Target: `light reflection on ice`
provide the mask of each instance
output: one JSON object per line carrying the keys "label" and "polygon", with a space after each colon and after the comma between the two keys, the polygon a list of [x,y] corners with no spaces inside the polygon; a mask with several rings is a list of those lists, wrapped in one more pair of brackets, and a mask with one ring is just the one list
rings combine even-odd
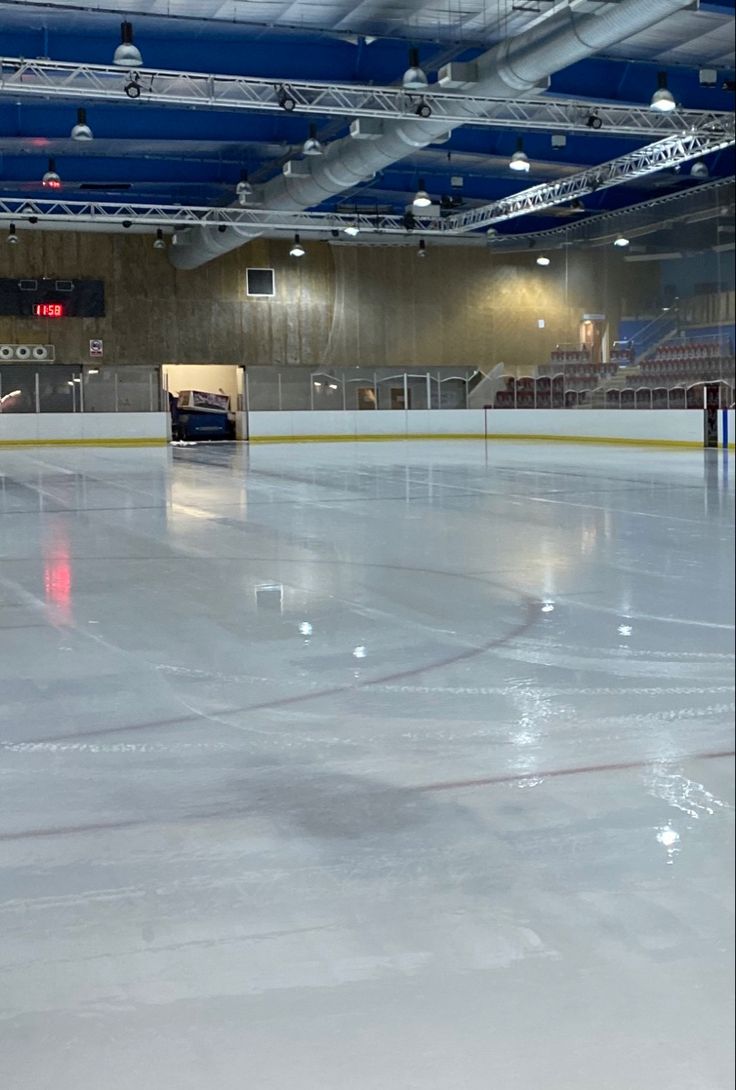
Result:
{"label": "light reflection on ice", "polygon": [[682,775],[657,772],[653,775],[649,788],[650,794],[660,799],[694,819],[698,819],[702,816],[715,814],[718,810],[731,808],[729,804],[719,799],[706,789],[703,784],[692,781]]}

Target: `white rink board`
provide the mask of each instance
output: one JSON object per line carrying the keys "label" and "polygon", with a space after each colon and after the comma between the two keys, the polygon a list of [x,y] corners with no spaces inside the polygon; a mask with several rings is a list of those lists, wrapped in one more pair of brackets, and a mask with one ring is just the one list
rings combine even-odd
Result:
{"label": "white rink board", "polygon": [[169,420],[167,413],[84,413],[70,414],[42,413],[38,414],[6,414],[0,416],[0,442],[31,442],[118,441],[167,441]]}
{"label": "white rink board", "polygon": [[[488,435],[508,437],[544,437],[601,440],[677,442],[701,444],[703,439],[703,417],[700,411],[628,410],[489,410],[487,414]],[[295,411],[291,412],[250,412],[249,417],[249,434],[251,439],[342,438],[436,436],[485,436],[484,409],[472,410],[414,410],[406,412],[391,410],[330,412]]]}

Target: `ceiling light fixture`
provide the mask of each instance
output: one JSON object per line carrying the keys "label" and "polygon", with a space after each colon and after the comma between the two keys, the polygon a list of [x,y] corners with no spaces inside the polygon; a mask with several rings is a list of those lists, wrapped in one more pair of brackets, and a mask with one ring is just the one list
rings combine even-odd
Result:
{"label": "ceiling light fixture", "polygon": [[57,189],[61,188],[61,179],[56,170],[55,160],[53,158],[49,158],[48,163],[48,168],[42,178],[42,185],[47,188],[53,189]]}
{"label": "ceiling light fixture", "polygon": [[297,106],[296,100],[291,92],[283,85],[282,85],[277,88],[277,101],[280,107],[287,112],[292,112]]}
{"label": "ceiling light fixture", "polygon": [[71,139],[77,141],[85,141],[93,139],[93,133],[87,122],[86,110],[80,107],[77,111],[77,122],[73,127],[70,134]]}
{"label": "ceiling light fixture", "polygon": [[317,137],[317,128],[315,124],[309,124],[309,134],[303,145],[302,151],[305,156],[320,156],[324,154],[324,149],[322,144]]}
{"label": "ceiling light fixture", "polygon": [[127,68],[136,68],[142,65],[142,57],[140,52],[137,47],[133,44],[133,27],[131,23],[126,20],[121,25],[121,42],[116,49],[114,54],[113,61],[114,65]]}
{"label": "ceiling light fixture", "polygon": [[659,112],[669,112],[673,111],[677,108],[675,100],[668,88],[667,77],[667,73],[662,71],[657,74],[658,87],[652,96],[650,103],[650,108]]}
{"label": "ceiling light fixture", "polygon": [[410,91],[421,91],[427,88],[428,84],[428,79],[425,73],[420,66],[419,61],[419,51],[415,48],[409,48],[409,65],[402,78],[402,85],[405,90]]}
{"label": "ceiling light fixture", "polygon": [[420,258],[425,258],[427,253],[426,244],[424,239],[420,239],[417,251],[417,256]]}
{"label": "ceiling light fixture", "polygon": [[126,96],[132,99],[136,99],[140,97],[141,93],[141,88],[137,72],[132,79],[125,83],[123,89]]}
{"label": "ceiling light fixture", "polygon": [[416,208],[425,208],[431,206],[432,202],[431,198],[426,190],[424,179],[420,177],[418,185],[418,190],[413,199],[413,206]]}
{"label": "ceiling light fixture", "polygon": [[246,205],[253,192],[252,186],[249,182],[247,172],[241,170],[241,175],[236,187],[236,194],[239,204],[242,206]]}
{"label": "ceiling light fixture", "polygon": [[509,168],[519,172],[528,172],[530,169],[530,162],[524,150],[523,139],[518,136],[516,149],[509,160]]}
{"label": "ceiling light fixture", "polygon": [[303,257],[306,252],[300,241],[300,237],[299,234],[295,234],[293,243],[288,254],[293,257]]}
{"label": "ceiling light fixture", "polygon": [[7,244],[14,245],[18,243],[18,237],[16,231],[15,225],[16,224],[12,223],[9,225],[9,229],[7,237]]}
{"label": "ceiling light fixture", "polygon": [[709,170],[707,164],[702,161],[698,161],[692,164],[690,171],[690,176],[698,178],[707,178],[709,175]]}
{"label": "ceiling light fixture", "polygon": [[601,129],[603,125],[603,122],[601,118],[598,114],[592,113],[586,118],[586,126],[596,131]]}
{"label": "ceiling light fixture", "polygon": [[624,248],[630,245],[630,240],[621,234],[620,233],[614,241],[613,245],[620,248]]}
{"label": "ceiling light fixture", "polygon": [[432,107],[423,99],[421,99],[416,107],[414,111],[417,116],[424,119],[431,117],[432,113]]}
{"label": "ceiling light fixture", "polygon": [[153,244],[153,248],[157,250],[162,250],[166,248],[166,243],[164,239],[162,229],[158,228],[156,232],[156,236],[155,240]]}
{"label": "ceiling light fixture", "polygon": [[550,258],[541,255],[536,258],[537,265],[545,267],[550,265]]}
{"label": "ceiling light fixture", "polygon": [[349,224],[343,228],[345,234],[352,237],[356,237],[360,232],[360,228],[356,220],[354,224]]}

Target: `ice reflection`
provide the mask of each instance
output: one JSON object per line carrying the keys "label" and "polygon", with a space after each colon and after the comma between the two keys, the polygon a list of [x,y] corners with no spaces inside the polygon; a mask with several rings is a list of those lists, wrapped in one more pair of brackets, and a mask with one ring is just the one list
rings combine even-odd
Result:
{"label": "ice reflection", "polygon": [[[517,727],[510,735],[510,740],[517,746],[527,750],[531,747],[537,747],[543,736],[542,724],[551,717],[553,713],[550,701],[542,697],[539,688],[530,684],[520,686],[516,686],[508,693],[519,714]],[[531,766],[535,759],[531,752],[516,766],[522,771]]]}
{"label": "ice reflection", "polygon": [[650,793],[692,818],[697,819],[706,815],[713,815],[719,810],[730,809],[729,804],[719,799],[706,789],[704,785],[677,774],[658,773],[650,785]]}
{"label": "ice reflection", "polygon": [[51,620],[56,623],[70,624],[72,617],[72,570],[68,540],[63,532],[58,531],[50,544],[44,545],[44,592]]}
{"label": "ice reflection", "polygon": [[656,840],[666,848],[668,857],[667,861],[668,865],[672,865],[674,861],[674,856],[679,853],[679,846],[680,836],[671,826],[668,825],[658,828]]}

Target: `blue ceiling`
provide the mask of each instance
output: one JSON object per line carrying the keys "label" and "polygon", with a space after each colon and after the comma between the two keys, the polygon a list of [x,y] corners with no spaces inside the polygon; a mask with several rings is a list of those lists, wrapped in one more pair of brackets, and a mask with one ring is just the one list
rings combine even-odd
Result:
{"label": "blue ceiling", "polygon": [[[489,20],[489,4],[468,3],[464,25],[459,25],[457,9],[426,9],[410,0],[405,32],[386,19],[383,7],[330,0],[315,4],[255,0],[248,3],[187,0],[171,5],[177,16],[161,16],[159,0],[144,0],[105,8],[84,4],[0,2],[1,55],[110,64],[118,40],[121,15],[132,20],[145,67],[263,76],[273,80],[318,79],[323,81],[396,84],[406,66],[408,45],[419,46],[423,66],[432,80],[440,63],[474,57],[511,32],[518,32],[549,8],[545,0],[496,0],[495,17]],[[39,195],[47,157],[54,156],[68,199],[88,197],[203,205],[230,205],[242,169],[255,181],[265,181],[279,172],[284,161],[297,155],[313,121],[323,142],[346,136],[348,120],[291,114],[162,107],[146,102],[75,103],[7,96],[0,88],[0,196]],[[470,204],[487,202],[635,150],[643,141],[601,133],[569,134],[565,149],[552,149],[549,133],[524,131],[524,142],[533,170],[521,179],[506,166],[518,134],[507,129],[468,126],[455,130],[447,142],[421,150],[388,168],[369,182],[321,207],[405,208],[422,176],[432,197],[453,196]],[[660,27],[622,43],[609,54],[574,65],[552,76],[550,93],[647,105],[661,69],[667,71],[670,89],[683,108],[733,109],[733,93],[720,88],[723,81],[732,80],[734,0],[675,15]],[[585,212],[618,208],[699,183],[684,170],[658,174],[584,198]],[[96,139],[83,145],[69,140],[77,106],[85,106]],[[558,217],[542,215],[511,221],[503,230],[523,232],[559,225]],[[708,157],[710,179],[734,173],[733,148]],[[718,68],[716,88],[700,86],[698,67]],[[450,178],[462,175],[463,189],[452,189]]]}

